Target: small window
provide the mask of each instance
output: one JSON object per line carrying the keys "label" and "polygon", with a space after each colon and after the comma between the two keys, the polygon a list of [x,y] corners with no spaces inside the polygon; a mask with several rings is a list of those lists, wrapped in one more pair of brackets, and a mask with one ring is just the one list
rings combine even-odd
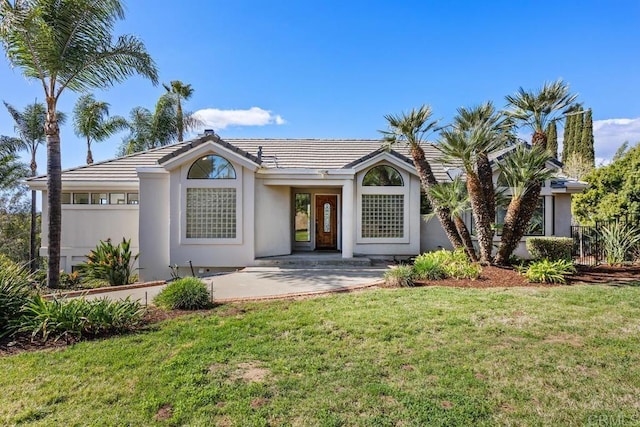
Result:
{"label": "small window", "polygon": [[125,194],[123,193],[110,193],[110,195],[109,200],[110,204],[125,204]]}
{"label": "small window", "polygon": [[127,193],[127,204],[131,205],[135,205],[139,204],[139,198],[138,193]]}
{"label": "small window", "polygon": [[310,225],[311,203],[311,197],[310,193],[297,193],[295,196],[295,242],[310,242]]}
{"label": "small window", "polygon": [[363,186],[404,186],[403,181],[399,172],[391,166],[381,165],[373,168],[367,172],[363,179]]}
{"label": "small window", "polygon": [[224,158],[216,155],[208,155],[199,159],[190,166],[187,177],[189,179],[236,179],[236,174],[232,164]]}
{"label": "small window", "polygon": [[109,203],[108,194],[106,193],[91,193],[91,204],[104,205],[108,204]]}
{"label": "small window", "polygon": [[61,196],[61,203],[64,204],[71,204],[71,193],[62,193]]}
{"label": "small window", "polygon": [[89,193],[73,193],[73,204],[89,204]]}

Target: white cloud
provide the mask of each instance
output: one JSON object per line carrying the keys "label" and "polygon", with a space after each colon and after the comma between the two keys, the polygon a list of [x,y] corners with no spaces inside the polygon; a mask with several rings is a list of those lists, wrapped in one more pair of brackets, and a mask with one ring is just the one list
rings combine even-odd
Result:
{"label": "white cloud", "polygon": [[271,124],[282,125],[287,122],[279,115],[275,115],[271,111],[256,107],[242,110],[223,110],[210,108],[198,110],[193,115],[202,122],[207,127],[211,127],[216,131],[224,129],[229,126],[263,126]]}
{"label": "white cloud", "polygon": [[[594,136],[594,147],[596,159],[596,165],[607,164],[609,163],[619,147],[627,140],[631,147],[640,141],[640,117],[638,118],[620,118],[597,120],[593,122]],[[562,129],[559,130],[560,136],[560,143],[562,143]]]}
{"label": "white cloud", "polygon": [[632,146],[640,141],[640,118],[629,119],[627,118],[618,118],[614,119],[598,120],[594,121],[594,136],[596,157],[611,159],[619,147],[626,141]]}

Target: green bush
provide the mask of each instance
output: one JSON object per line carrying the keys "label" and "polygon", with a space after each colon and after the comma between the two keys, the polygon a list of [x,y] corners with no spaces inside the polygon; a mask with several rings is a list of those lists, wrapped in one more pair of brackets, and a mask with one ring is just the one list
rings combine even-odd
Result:
{"label": "green bush", "polygon": [[627,260],[631,260],[636,249],[640,244],[640,228],[617,221],[606,226],[602,227],[601,231],[603,250],[608,263],[613,265],[617,264],[621,264]]}
{"label": "green bush", "polygon": [[413,278],[414,274],[413,266],[408,265],[398,265],[386,271],[384,275],[385,285],[389,287],[409,287],[414,286]]}
{"label": "green bush", "polygon": [[192,310],[203,309],[211,307],[210,297],[205,285],[200,279],[193,277],[186,277],[170,282],[154,299],[154,304],[166,309],[177,309]]}
{"label": "green bush", "polygon": [[13,331],[12,322],[19,317],[20,312],[24,305],[28,303],[33,292],[32,280],[31,276],[28,272],[27,265],[21,266],[11,261],[3,255],[0,255],[0,337],[8,334]]}
{"label": "green bush", "polygon": [[414,264],[414,271],[417,278],[425,280],[438,280],[447,278],[464,279],[477,279],[480,275],[482,270],[479,264],[470,262],[463,250],[460,249],[455,251],[449,251],[443,250],[425,253],[416,257]]}
{"label": "green bush", "polygon": [[18,321],[17,331],[31,334],[32,339],[46,341],[51,335],[57,340],[66,336],[79,338],[88,335],[96,335],[119,332],[132,329],[139,324],[144,314],[144,308],[136,301],[132,301],[128,298],[124,300],[112,301],[106,298],[91,300],[80,299],[60,300],[47,300],[36,294],[23,308],[22,315]]}
{"label": "green bush", "polygon": [[96,248],[87,255],[87,262],[80,264],[78,267],[83,279],[89,281],[104,280],[111,285],[125,285],[131,283],[133,278],[132,269],[133,264],[139,255],[132,256],[130,248],[131,240],[123,239],[121,243],[114,246],[109,238],[107,241],[100,241]]}
{"label": "green bush", "polygon": [[547,259],[543,259],[543,260],[532,263],[524,274],[531,283],[558,283],[562,284],[566,283],[566,276],[576,273],[576,270],[572,262],[567,260],[559,260],[551,261]]}
{"label": "green bush", "polygon": [[526,242],[526,247],[532,258],[536,260],[548,259],[549,260],[571,260],[572,258],[573,239],[568,237],[529,237]]}

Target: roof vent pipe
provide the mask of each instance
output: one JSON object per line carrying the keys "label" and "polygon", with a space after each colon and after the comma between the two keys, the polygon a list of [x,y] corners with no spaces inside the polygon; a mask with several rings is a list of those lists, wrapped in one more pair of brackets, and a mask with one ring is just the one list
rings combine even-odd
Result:
{"label": "roof vent pipe", "polygon": [[259,161],[261,161],[262,160],[263,148],[264,147],[260,146],[258,148],[257,156]]}

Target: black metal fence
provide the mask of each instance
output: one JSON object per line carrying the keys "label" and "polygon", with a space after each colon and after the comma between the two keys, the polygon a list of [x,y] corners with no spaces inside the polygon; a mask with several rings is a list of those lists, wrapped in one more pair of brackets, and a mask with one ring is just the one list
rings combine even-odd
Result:
{"label": "black metal fence", "polygon": [[596,221],[594,226],[581,226],[579,225],[571,226],[571,236],[573,240],[573,249],[572,253],[574,260],[577,264],[588,265],[596,265],[603,261],[605,257],[602,233],[603,228],[608,227],[615,223],[621,223],[636,228],[640,228],[640,216],[639,214],[621,216],[605,220]]}

